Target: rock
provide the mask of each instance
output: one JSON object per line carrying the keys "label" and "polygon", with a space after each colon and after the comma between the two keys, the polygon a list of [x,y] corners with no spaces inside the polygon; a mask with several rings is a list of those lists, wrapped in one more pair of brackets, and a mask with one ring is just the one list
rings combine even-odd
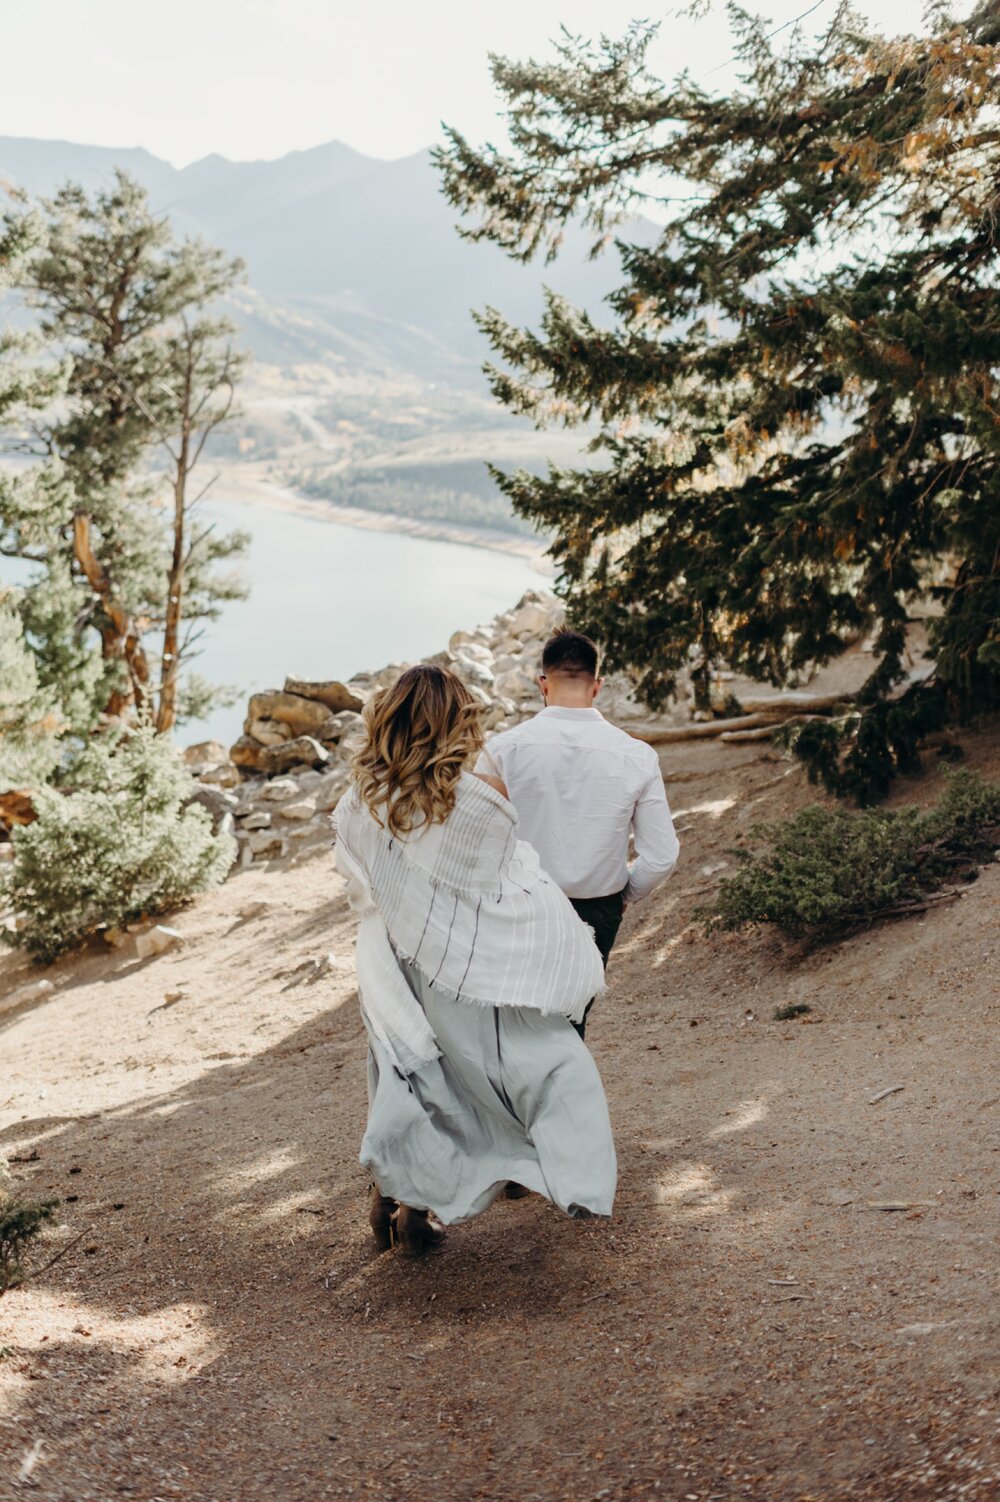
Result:
{"label": "rock", "polygon": [[218,765],[206,768],[199,776],[199,781],[206,785],[229,789],[238,787],[242,781],[238,767],[231,761],[227,761]]}
{"label": "rock", "polygon": [[14,859],[14,848],[12,843],[7,842],[0,845],[0,864],[5,863],[11,863]]}
{"label": "rock", "polygon": [[287,847],[284,839],[275,831],[269,830],[251,831],[247,838],[247,845],[254,857],[266,854],[279,856],[284,854]]}
{"label": "rock", "polygon": [[292,777],[278,777],[264,784],[258,795],[262,801],[279,803],[298,796],[299,792],[299,783]]}
{"label": "rock", "polygon": [[193,744],[183,750],[183,760],[191,768],[195,775],[199,775],[201,770],[228,762],[229,754],[225,746],[216,739]]}
{"label": "rock", "polygon": [[264,759],[267,753],[266,749],[247,735],[243,735],[230,749],[230,757],[233,764],[238,768],[260,772],[265,771],[265,764]]}
{"label": "rock", "polygon": [[545,633],[551,634],[564,612],[558,602],[553,599],[553,605],[547,608],[537,598],[533,599],[528,594],[511,614],[509,625],[510,632],[515,636],[538,635]]}
{"label": "rock", "polygon": [[323,776],[321,783],[315,791],[314,797],[317,808],[324,813],[333,811],[350,782],[350,774],[347,768],[343,766]]}
{"label": "rock", "polygon": [[213,829],[217,831],[227,816],[231,818],[239,803],[238,797],[232,792],[222,788],[203,784],[199,784],[185,806],[198,805],[207,809],[212,819]]}
{"label": "rock", "polygon": [[521,668],[515,668],[496,677],[494,687],[497,696],[518,702],[523,699],[536,697],[539,691],[537,683]]}
{"label": "rock", "polygon": [[296,781],[301,792],[311,792],[322,784],[324,773],[311,769],[307,769],[296,774]]}
{"label": "rock", "polygon": [[30,789],[0,791],[0,826],[8,828],[27,825],[35,821],[37,817],[33,802],[34,793]]}
{"label": "rock", "polygon": [[160,955],[182,944],[183,936],[176,930],[162,925],[158,925],[137,935],[135,942],[136,955],[142,959]]}
{"label": "rock", "polygon": [[246,831],[270,828],[272,821],[272,814],[262,811],[253,811],[241,819],[241,828]]}
{"label": "rock", "polygon": [[292,738],[292,729],[287,725],[277,720],[264,717],[260,717],[246,722],[246,734],[264,746],[268,747],[283,743]]}
{"label": "rock", "polygon": [[327,819],[314,819],[308,823],[295,828],[288,832],[289,841],[297,845],[305,843],[310,840],[324,838],[330,841],[332,834]]}
{"label": "rock", "polygon": [[333,713],[347,710],[360,711],[363,706],[363,700],[347,685],[337,680],[319,681],[307,681],[286,677],[284,687],[285,693],[298,696],[317,702]]}
{"label": "rock", "polygon": [[278,812],[282,818],[298,823],[312,820],[317,811],[317,806],[314,802],[307,800],[283,803],[278,807]]}
{"label": "rock", "polygon": [[490,668],[476,660],[462,656],[457,656],[450,665],[452,670],[469,686],[476,685],[485,689],[491,689],[494,684],[494,675]]}
{"label": "rock", "polygon": [[265,900],[259,900],[248,904],[238,910],[238,917],[245,922],[265,916],[271,909],[270,903]]}
{"label": "rock", "polygon": [[330,710],[321,703],[301,695],[282,691],[268,691],[251,695],[244,727],[245,733],[252,733],[249,728],[256,720],[275,720],[288,727],[292,736],[310,735],[315,733],[328,716]]}
{"label": "rock", "polygon": [[334,715],[330,715],[316,733],[316,738],[325,744],[336,744],[353,732],[361,728],[363,724],[361,715],[352,711],[344,711]]}
{"label": "rock", "polygon": [[53,981],[42,979],[22,987],[13,993],[9,1000],[12,1005],[18,1005],[39,1000],[53,993],[56,989]]}
{"label": "rock", "polygon": [[330,754],[313,736],[301,735],[283,745],[267,749],[262,752],[264,770],[271,772],[283,772],[295,767],[322,767],[329,759]]}

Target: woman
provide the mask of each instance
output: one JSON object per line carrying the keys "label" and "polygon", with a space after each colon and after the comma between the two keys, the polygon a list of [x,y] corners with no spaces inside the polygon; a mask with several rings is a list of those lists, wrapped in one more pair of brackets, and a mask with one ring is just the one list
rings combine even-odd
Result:
{"label": "woman", "polygon": [[441,1239],[440,1226],[482,1213],[510,1181],[544,1195],[570,1216],[609,1216],[616,1182],[615,1156],[603,1086],[591,1056],[572,1026],[604,984],[601,960],[590,930],[579,920],[562,891],[541,872],[534,850],[516,838],[517,817],[499,781],[467,771],[484,745],[479,708],[460,679],[442,667],[417,666],[372,698],[365,714],[365,739],[354,759],[354,784],[336,809],[337,861],[359,920],[357,956],[360,1002],[369,1040],[369,1118],[360,1158],[374,1178],[369,1217],[378,1246],[417,1255]]}

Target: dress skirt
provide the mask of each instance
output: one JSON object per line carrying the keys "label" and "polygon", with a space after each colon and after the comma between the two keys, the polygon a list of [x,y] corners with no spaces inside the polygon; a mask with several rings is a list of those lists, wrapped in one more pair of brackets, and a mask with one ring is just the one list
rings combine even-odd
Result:
{"label": "dress skirt", "polygon": [[570,1217],[610,1216],[616,1184],[616,1159],[604,1090],[592,1056],[568,1019],[527,1008],[484,1006],[433,986],[415,966],[400,960],[400,968],[434,1031],[442,1056],[406,1077],[395,1069],[369,1028],[369,1116],[360,1156],[383,1194],[414,1208],[432,1211],[445,1224],[468,1220],[485,1210],[510,1180],[545,1196]]}

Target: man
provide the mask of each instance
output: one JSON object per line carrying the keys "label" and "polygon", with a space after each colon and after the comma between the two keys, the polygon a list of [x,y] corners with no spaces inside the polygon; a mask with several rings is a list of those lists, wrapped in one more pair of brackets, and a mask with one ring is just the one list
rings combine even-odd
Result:
{"label": "man", "polygon": [[[539,683],[546,706],[532,719],[491,739],[476,771],[500,776],[519,815],[519,834],[537,849],[543,869],[563,888],[581,918],[591,926],[606,966],[627,903],[645,897],[674,869],[680,851],[655,750],[607,722],[594,703],[602,683],[596,645],[584,635],[563,628],[544,645]],[[635,859],[628,865],[629,838],[634,835]],[[576,1029],[584,1036],[586,1018]]]}

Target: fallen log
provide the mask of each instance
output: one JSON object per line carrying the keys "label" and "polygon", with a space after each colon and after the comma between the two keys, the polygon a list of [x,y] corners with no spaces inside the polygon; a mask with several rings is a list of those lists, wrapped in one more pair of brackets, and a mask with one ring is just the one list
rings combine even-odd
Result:
{"label": "fallen log", "polygon": [[721,741],[728,744],[761,741],[770,737],[776,728],[794,723],[797,724],[824,718],[824,716],[816,714],[802,714],[781,719],[772,720],[768,725],[753,729],[723,733],[720,737]]}
{"label": "fallen log", "polygon": [[824,714],[846,705],[852,697],[849,693],[820,696],[791,692],[786,694],[740,700],[743,710],[747,713],[768,713],[784,718],[800,714]]}
{"label": "fallen log", "polygon": [[651,745],[657,745],[708,738],[717,738],[727,732],[778,725],[782,717],[760,713],[732,718],[691,723],[687,725],[660,730],[633,730],[629,732],[633,737]]}

